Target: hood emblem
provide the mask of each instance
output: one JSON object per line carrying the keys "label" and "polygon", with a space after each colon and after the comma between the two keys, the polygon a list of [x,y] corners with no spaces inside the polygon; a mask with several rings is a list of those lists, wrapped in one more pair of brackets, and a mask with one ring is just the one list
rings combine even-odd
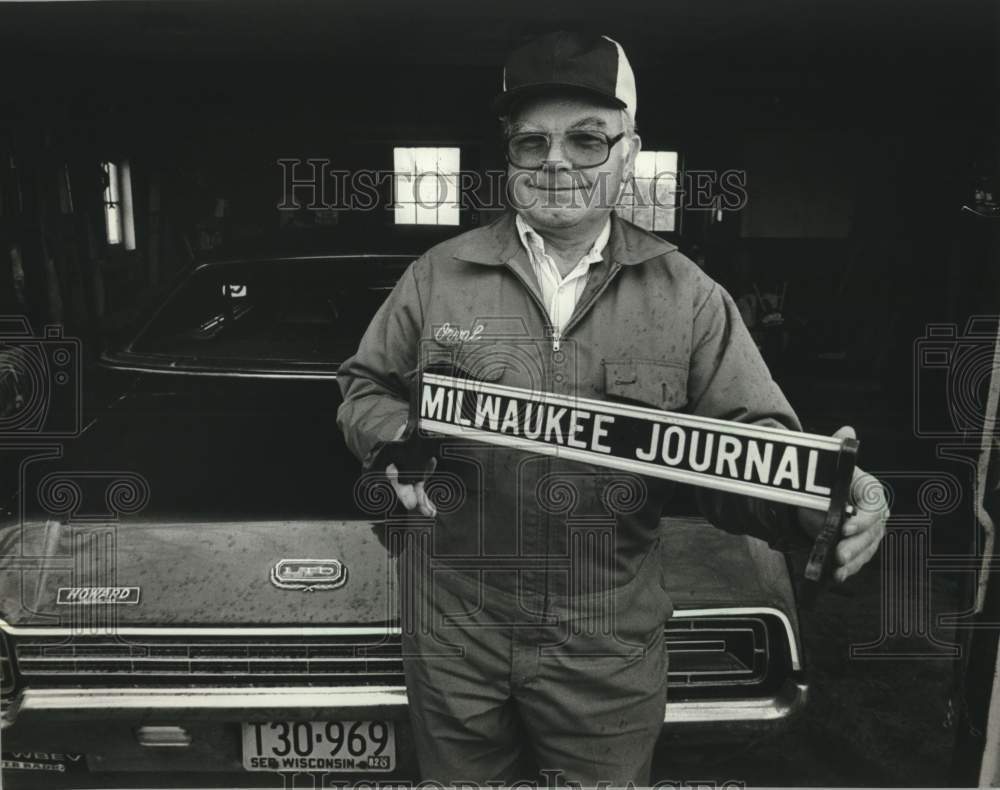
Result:
{"label": "hood emblem", "polygon": [[347,582],[347,567],[336,559],[282,559],[271,568],[270,580],[273,585],[281,589],[307,591],[338,589]]}

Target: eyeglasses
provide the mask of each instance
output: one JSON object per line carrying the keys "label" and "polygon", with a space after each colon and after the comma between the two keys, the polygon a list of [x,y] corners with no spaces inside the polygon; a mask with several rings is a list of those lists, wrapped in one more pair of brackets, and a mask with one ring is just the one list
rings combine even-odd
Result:
{"label": "eyeglasses", "polygon": [[[563,143],[562,148],[564,158],[576,168],[587,168],[601,165],[608,161],[612,147],[625,136],[625,132],[610,137],[601,132],[580,130],[565,133],[562,137]],[[552,135],[540,132],[524,132],[511,135],[506,139],[506,153],[508,162],[516,167],[524,169],[539,169],[548,159],[552,141]]]}

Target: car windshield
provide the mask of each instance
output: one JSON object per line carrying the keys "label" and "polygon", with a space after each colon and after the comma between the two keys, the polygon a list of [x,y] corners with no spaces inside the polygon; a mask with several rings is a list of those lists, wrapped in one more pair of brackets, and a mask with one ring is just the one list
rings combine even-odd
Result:
{"label": "car windshield", "polygon": [[288,366],[336,364],[353,354],[371,319],[411,260],[410,256],[357,256],[351,257],[298,259],[207,264],[194,271],[129,347],[131,352],[202,363],[237,364],[246,362]]}

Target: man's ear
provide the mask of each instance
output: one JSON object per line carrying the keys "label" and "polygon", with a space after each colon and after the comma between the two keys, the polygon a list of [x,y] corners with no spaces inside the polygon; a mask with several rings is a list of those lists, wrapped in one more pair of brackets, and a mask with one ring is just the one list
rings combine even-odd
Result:
{"label": "man's ear", "polygon": [[625,181],[629,179],[634,175],[634,171],[636,158],[641,149],[641,138],[638,134],[634,134],[627,138],[629,147],[624,170]]}

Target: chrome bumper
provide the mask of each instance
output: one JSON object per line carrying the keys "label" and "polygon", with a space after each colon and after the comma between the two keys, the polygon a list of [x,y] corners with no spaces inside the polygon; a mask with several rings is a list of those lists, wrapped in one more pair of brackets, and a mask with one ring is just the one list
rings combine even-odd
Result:
{"label": "chrome bumper", "polygon": [[[182,688],[120,689],[26,689],[14,705],[3,713],[3,727],[17,725],[26,729],[52,722],[54,718],[63,723],[101,719],[121,720],[172,719],[223,721],[299,719],[321,719],[335,714],[339,718],[372,717],[406,720],[407,697],[405,687],[221,688]],[[667,702],[663,727],[670,729],[702,725],[775,722],[790,717],[806,703],[807,687],[804,682],[789,679],[775,696],[757,699],[731,699]]]}

